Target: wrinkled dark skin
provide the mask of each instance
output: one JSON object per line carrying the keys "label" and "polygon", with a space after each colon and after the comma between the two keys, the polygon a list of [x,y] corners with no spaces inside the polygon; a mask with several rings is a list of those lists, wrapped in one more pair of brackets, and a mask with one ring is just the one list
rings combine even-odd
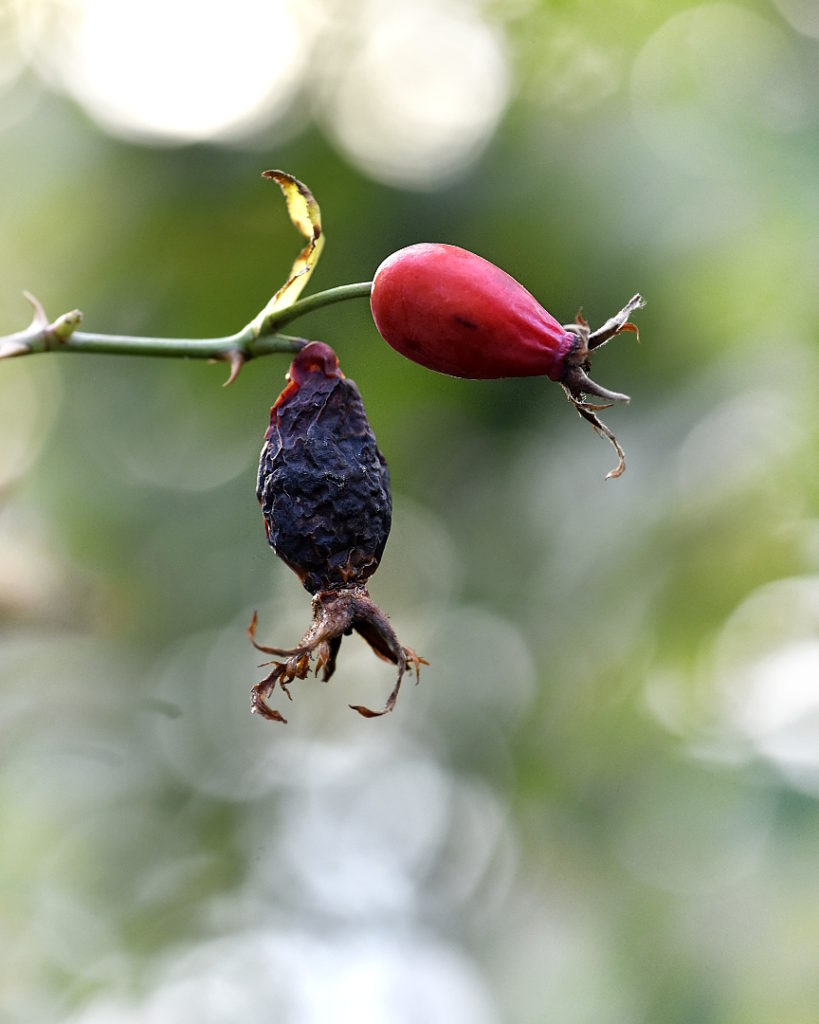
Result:
{"label": "wrinkled dark skin", "polygon": [[390,530],[392,506],[388,468],[369,425],[358,388],[346,378],[319,370],[306,373],[297,388],[271,410],[271,423],[262,449],[256,491],[263,512],[268,541],[278,555],[297,573],[310,594],[365,582],[380,562]]}
{"label": "wrinkled dark skin", "polygon": [[289,683],[306,677],[315,654],[315,670],[326,682],[333,674],[343,636],[356,630],[380,657],[398,666],[398,678],[384,708],[377,712],[356,704],[350,706],[365,717],[377,717],[393,710],[406,668],[412,665],[417,675],[424,660],[400,643],[387,618],[370,598],[365,585],[381,560],[391,526],[391,494],[388,468],[370,428],[358,388],[341,373],[336,355],[329,346],[314,341],[294,357],[288,376],[289,383],[271,409],[271,419],[261,454],[256,493],[262,508],[268,541],[278,556],[296,573],[313,598],[313,622],[298,647],[286,649],[263,646],[255,641],[256,616],[248,632],[255,648],[288,660],[274,663],[269,675],[251,689],[251,710],[272,721],[287,721],[267,703],[277,684],[290,699]]}

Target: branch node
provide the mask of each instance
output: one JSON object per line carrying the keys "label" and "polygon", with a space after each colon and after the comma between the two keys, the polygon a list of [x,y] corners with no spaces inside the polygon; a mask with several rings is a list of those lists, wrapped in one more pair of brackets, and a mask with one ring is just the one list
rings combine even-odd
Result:
{"label": "branch node", "polygon": [[31,353],[36,350],[49,350],[54,343],[59,344],[67,341],[82,321],[82,313],[76,309],[61,315],[54,322],[50,322],[42,304],[32,293],[24,290],[23,294],[34,310],[32,321],[27,331],[19,332],[17,336],[10,336],[0,347],[0,354],[4,357]]}
{"label": "branch node", "polygon": [[49,334],[58,342],[66,342],[82,321],[82,313],[76,309],[60,316],[48,328]]}

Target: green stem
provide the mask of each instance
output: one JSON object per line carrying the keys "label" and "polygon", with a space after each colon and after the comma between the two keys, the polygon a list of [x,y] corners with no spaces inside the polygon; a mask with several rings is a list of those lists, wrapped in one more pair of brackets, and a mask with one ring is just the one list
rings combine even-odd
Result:
{"label": "green stem", "polygon": [[303,315],[321,307],[354,298],[363,297],[369,297],[372,285],[371,281],[343,285],[323,291],[299,300],[284,309],[269,314],[265,319],[265,328],[262,335],[272,329],[276,329]]}
{"label": "green stem", "polygon": [[332,288],[297,301],[290,306],[266,315],[260,330],[252,322],[235,334],[220,337],[200,339],[154,338],[84,332],[76,329],[81,320],[80,312],[67,313],[50,323],[38,301],[29,295],[35,312],[31,325],[25,330],[0,338],[0,359],[45,352],[67,352],[148,356],[153,357],[222,360],[230,362],[233,369],[232,380],[243,363],[253,358],[274,353],[294,353],[304,346],[304,340],[279,333],[279,328],[301,316],[327,305],[369,295],[372,282],[362,282]]}
{"label": "green stem", "polygon": [[55,341],[44,338],[42,331],[30,344],[30,353],[47,352],[143,356],[167,358],[204,359],[223,359],[236,350],[243,355],[246,361],[251,358],[276,352],[297,352],[304,344],[304,340],[277,334],[254,340],[245,337],[243,332],[233,335],[203,339],[159,338],[95,333],[75,331],[64,341]]}

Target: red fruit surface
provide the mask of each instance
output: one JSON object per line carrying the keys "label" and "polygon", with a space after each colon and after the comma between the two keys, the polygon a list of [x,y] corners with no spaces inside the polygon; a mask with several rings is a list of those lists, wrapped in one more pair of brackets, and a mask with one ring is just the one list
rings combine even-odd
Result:
{"label": "red fruit surface", "polygon": [[577,336],[563,328],[520,283],[492,263],[460,247],[438,243],[419,243],[397,251],[385,260],[376,271],[371,292],[371,308],[376,327],[385,341],[402,355],[430,369],[461,378],[482,379],[544,375],[557,382],[563,378],[566,356],[578,346]]}

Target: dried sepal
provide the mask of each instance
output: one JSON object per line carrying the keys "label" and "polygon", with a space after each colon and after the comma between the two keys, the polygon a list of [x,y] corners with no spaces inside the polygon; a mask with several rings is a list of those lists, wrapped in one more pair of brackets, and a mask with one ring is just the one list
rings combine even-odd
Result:
{"label": "dried sepal", "polygon": [[610,408],[612,403],[602,404],[592,404],[584,401],[564,385],[564,389],[569,400],[573,405],[581,417],[591,424],[597,433],[610,441],[618,456],[618,465],[606,474],[606,479],[615,479],[622,475],[626,468],[625,452],[613,432],[599,418],[596,413],[605,409]]}
{"label": "dried sepal", "polygon": [[265,332],[272,314],[288,307],[294,303],[306,285],[322,251],[324,244],[319,206],[310,190],[296,178],[280,170],[264,171],[262,177],[276,181],[284,195],[289,216],[293,224],[308,242],[294,262],[288,279],[278,290],[265,307],[250,324],[255,338]]}
{"label": "dried sepal", "polygon": [[299,644],[293,648],[277,648],[259,644],[256,639],[257,617],[255,613],[248,630],[249,637],[255,649],[287,660],[265,663],[273,666],[268,675],[251,689],[251,711],[271,721],[287,722],[280,712],[267,703],[278,686],[291,701],[290,685],[293,681],[306,679],[312,669],[326,683],[334,673],[343,637],[354,631],[360,634],[380,658],[395,665],[398,670],[397,679],[383,709],[373,710],[363,705],[349,705],[351,709],[368,718],[379,717],[392,711],[395,706],[403,678],[408,668],[413,669],[418,683],[421,665],[429,664],[411,649],[402,645],[385,615],[372,600],[363,586],[317,593],[313,600],[313,622]]}
{"label": "dried sepal", "polygon": [[640,293],[634,295],[624,307],[595,331],[589,334],[587,344],[588,351],[592,351],[600,347],[615,336],[624,332],[631,332],[635,334],[639,343],[639,330],[636,324],[630,322],[629,317],[632,313],[644,307],[646,303]]}
{"label": "dried sepal", "polygon": [[[629,396],[606,388],[600,385],[589,377],[592,352],[620,334],[626,332],[634,333],[639,341],[639,332],[637,326],[629,321],[629,315],[645,306],[645,301],[640,294],[635,294],[623,308],[592,333],[582,311],[578,313],[573,324],[564,325],[566,330],[577,337],[577,344],[567,361],[561,383],[568,398],[580,416],[592,425],[597,433],[610,441],[618,456],[618,465],[606,475],[606,479],[615,479],[622,475],[626,467],[624,451],[611,429],[596,415],[616,402],[630,402]],[[593,404],[586,401],[584,395],[592,395],[605,399],[605,404]]]}

